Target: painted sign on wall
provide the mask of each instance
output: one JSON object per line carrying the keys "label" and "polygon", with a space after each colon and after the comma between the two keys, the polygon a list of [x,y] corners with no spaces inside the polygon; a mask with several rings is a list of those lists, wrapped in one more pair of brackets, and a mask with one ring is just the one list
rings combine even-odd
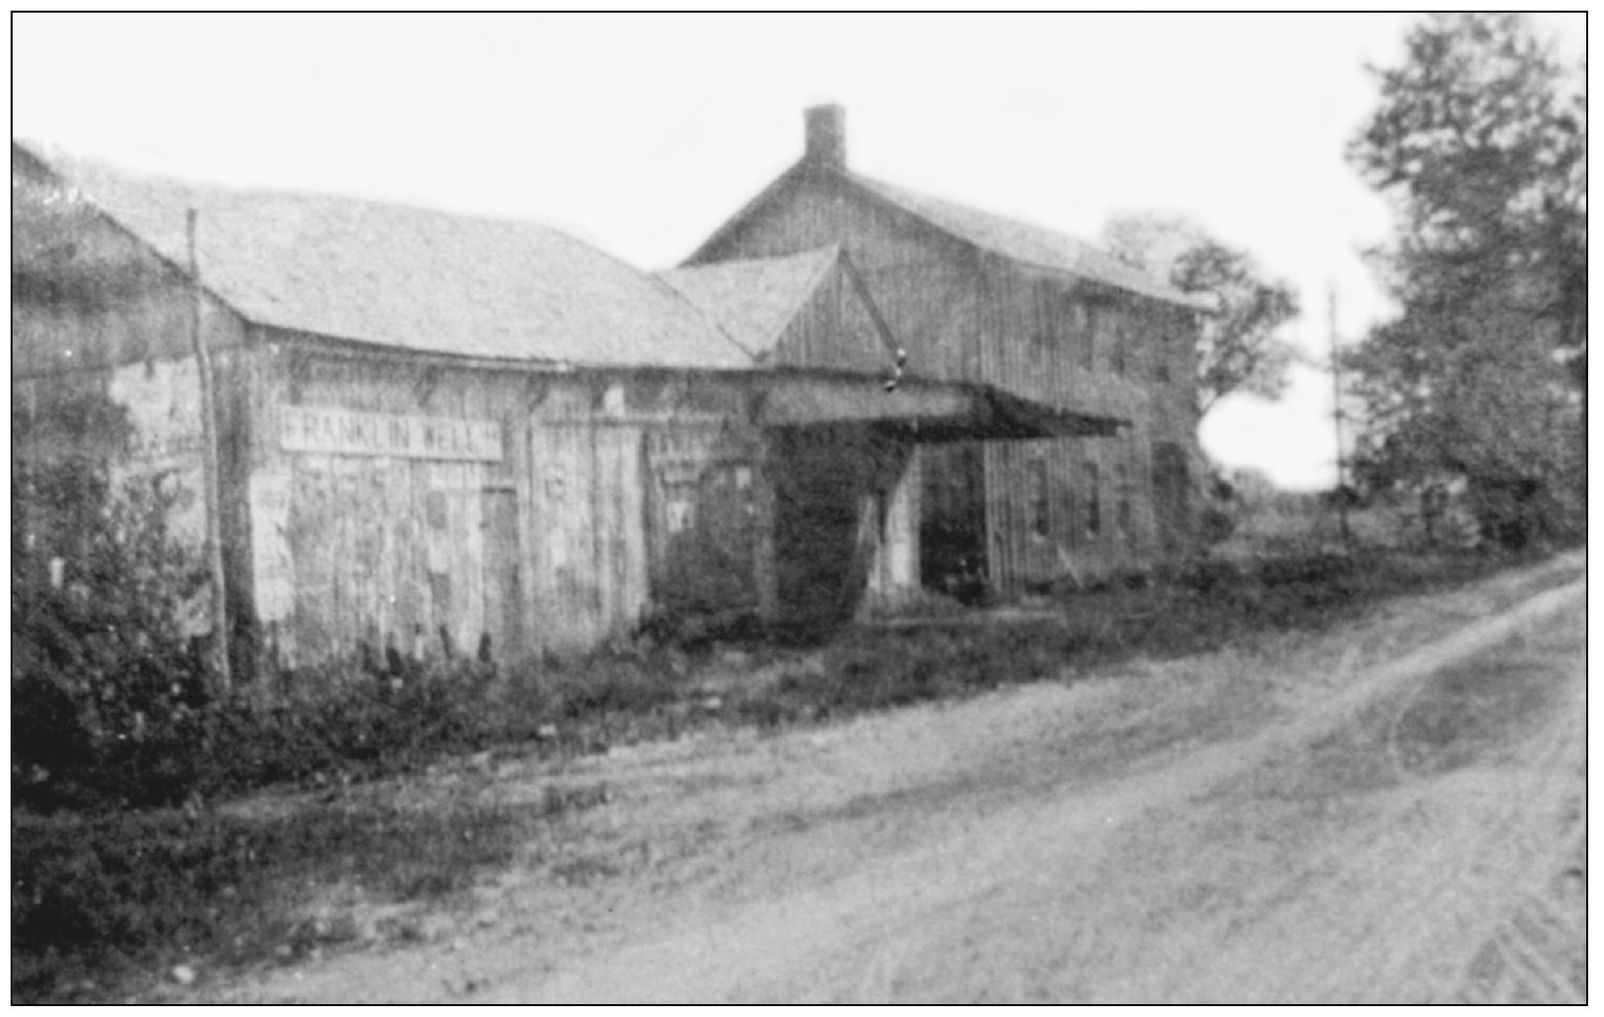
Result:
{"label": "painted sign on wall", "polygon": [[119,485],[127,477],[156,477],[173,500],[166,520],[172,537],[187,545],[198,548],[205,539],[205,520],[199,375],[194,357],[179,360],[132,364],[115,369],[109,379],[108,397],[126,410],[131,430],[127,456],[113,465],[113,481]]}
{"label": "painted sign on wall", "polygon": [[462,461],[500,461],[503,456],[502,432],[498,422],[360,412],[337,408],[282,406],[279,411],[280,446],[287,451]]}

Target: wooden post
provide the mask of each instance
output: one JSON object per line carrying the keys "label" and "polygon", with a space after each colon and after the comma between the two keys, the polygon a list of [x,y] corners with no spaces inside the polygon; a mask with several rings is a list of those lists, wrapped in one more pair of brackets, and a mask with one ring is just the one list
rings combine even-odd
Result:
{"label": "wooden post", "polygon": [[1345,551],[1352,553],[1352,539],[1348,518],[1345,459],[1343,447],[1343,413],[1341,404],[1340,357],[1336,324],[1336,310],[1337,300],[1335,283],[1328,285],[1328,324],[1332,363],[1333,400],[1333,415],[1336,445],[1337,488],[1335,493],[1338,507],[1340,531]]}
{"label": "wooden post", "polygon": [[191,207],[187,212],[188,266],[192,284],[191,339],[197,361],[201,399],[203,472],[207,534],[207,554],[211,573],[213,645],[218,691],[226,695],[232,688],[227,620],[225,574],[222,562],[220,489],[213,375],[208,348],[203,339],[201,324],[204,296],[199,273],[196,238],[198,211]]}

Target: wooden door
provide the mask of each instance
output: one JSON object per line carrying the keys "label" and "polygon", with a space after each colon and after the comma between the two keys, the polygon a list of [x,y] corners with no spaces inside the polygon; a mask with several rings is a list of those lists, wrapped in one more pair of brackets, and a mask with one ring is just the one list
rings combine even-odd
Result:
{"label": "wooden door", "polygon": [[851,428],[782,428],[772,436],[776,501],[774,531],[778,610],[783,623],[805,631],[824,631],[852,618],[867,580],[868,560],[864,531],[865,519],[877,510],[865,507],[865,499],[873,490],[867,479],[870,455],[860,432]]}
{"label": "wooden door", "polygon": [[589,424],[537,424],[532,428],[532,509],[539,592],[531,643],[544,647],[576,649],[597,645],[612,634],[627,632],[637,624],[647,605],[646,556],[641,432],[638,427]]}
{"label": "wooden door", "polygon": [[759,493],[753,451],[720,424],[706,427],[677,426],[658,430],[648,435],[647,452],[651,586],[655,600],[669,612],[714,613],[759,609],[760,603],[757,575]]}

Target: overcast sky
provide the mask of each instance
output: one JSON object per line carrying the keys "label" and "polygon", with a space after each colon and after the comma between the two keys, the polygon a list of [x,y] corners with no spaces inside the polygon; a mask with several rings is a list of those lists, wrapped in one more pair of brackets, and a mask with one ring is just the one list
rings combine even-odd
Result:
{"label": "overcast sky", "polygon": [[[1391,15],[724,16],[143,16],[13,15],[13,134],[145,169],[226,183],[329,191],[548,222],[648,270],[672,266],[800,154],[803,107],[825,101],[846,106],[848,162],[868,175],[1096,240],[1109,216],[1140,210],[1188,215],[1298,288],[1306,313],[1287,335],[1322,363],[1327,351],[1327,285],[1337,288],[1339,331],[1355,338],[1387,308],[1358,252],[1388,237],[1388,212],[1343,163],[1342,147],[1376,102],[1365,62],[1396,63],[1410,17]],[[1326,486],[1333,479],[1329,376],[1305,367],[1280,403],[1233,397],[1203,422],[1204,447],[1227,464],[1259,466],[1287,487]],[[1582,53],[1586,20],[1580,15],[1539,19],[1567,55]]]}

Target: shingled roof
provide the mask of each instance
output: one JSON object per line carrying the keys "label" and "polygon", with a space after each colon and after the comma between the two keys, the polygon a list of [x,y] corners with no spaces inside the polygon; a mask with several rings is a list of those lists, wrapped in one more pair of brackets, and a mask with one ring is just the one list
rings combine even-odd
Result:
{"label": "shingled roof", "polygon": [[785,330],[840,257],[840,247],[834,245],[789,256],[711,263],[660,272],[657,276],[724,327],[724,332],[757,358],[771,354]]}
{"label": "shingled roof", "polygon": [[847,167],[841,133],[843,114],[839,107],[821,107],[808,110],[807,149],[802,158],[723,224],[686,261],[697,264],[743,222],[784,189],[806,179],[824,177],[837,181],[876,202],[892,207],[957,240],[978,249],[1026,265],[1070,274],[1091,282],[1197,310],[1214,310],[1213,302],[1205,296],[1183,292],[1078,238],[1030,223],[915,192],[862,175]]}
{"label": "shingled roof", "polygon": [[861,188],[950,235],[986,251],[1025,264],[1066,272],[1092,281],[1159,300],[1200,309],[1212,307],[1197,296],[1176,289],[1085,242],[1068,235],[1016,219],[976,209],[904,189],[848,171],[844,176]]}
{"label": "shingled roof", "polygon": [[203,286],[254,323],[376,345],[464,356],[585,366],[751,369],[753,358],[715,323],[664,283],[572,237],[535,222],[486,218],[336,196],[234,189],[131,174],[106,165],[25,144],[19,146],[97,208],[176,266],[187,266],[186,211],[198,209],[197,248]]}

